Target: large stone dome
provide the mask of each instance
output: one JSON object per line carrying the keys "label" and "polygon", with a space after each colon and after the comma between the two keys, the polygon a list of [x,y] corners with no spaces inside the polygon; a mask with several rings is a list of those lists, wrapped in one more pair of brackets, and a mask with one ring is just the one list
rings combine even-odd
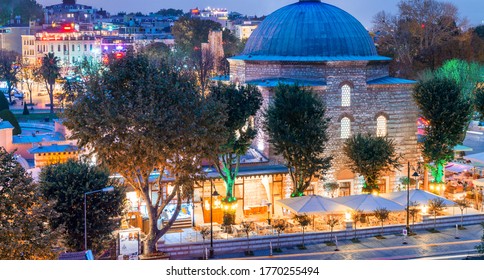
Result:
{"label": "large stone dome", "polygon": [[299,2],[286,6],[270,14],[258,27],[250,37],[240,58],[244,59],[279,60],[291,60],[304,57],[308,60],[331,60],[340,58],[344,60],[363,59],[374,60],[383,59],[378,55],[372,39],[361,23],[348,13],[336,7],[317,0],[300,0]]}

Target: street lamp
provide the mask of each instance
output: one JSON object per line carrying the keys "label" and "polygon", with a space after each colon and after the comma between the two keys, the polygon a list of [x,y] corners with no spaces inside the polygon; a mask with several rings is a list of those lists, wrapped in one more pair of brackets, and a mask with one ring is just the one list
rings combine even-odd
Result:
{"label": "street lamp", "polygon": [[109,192],[114,191],[114,187],[112,186],[101,189],[84,193],[84,248],[87,252],[87,213],[86,209],[87,201],[87,195],[99,192]]}
{"label": "street lamp", "polygon": [[213,182],[211,179],[211,185],[210,204],[210,224],[211,228],[210,235],[210,258],[213,258],[214,256],[213,241],[213,197],[218,197],[219,195],[219,194],[216,190],[213,184]]}
{"label": "street lamp", "polygon": [[[410,193],[410,162],[408,162],[408,177],[407,192],[407,196],[406,215],[406,229],[407,233],[410,233],[409,219],[410,213],[409,209],[410,205],[410,201],[409,197]],[[417,171],[416,171],[411,175],[415,178],[416,183],[417,185],[417,182],[419,175]]]}

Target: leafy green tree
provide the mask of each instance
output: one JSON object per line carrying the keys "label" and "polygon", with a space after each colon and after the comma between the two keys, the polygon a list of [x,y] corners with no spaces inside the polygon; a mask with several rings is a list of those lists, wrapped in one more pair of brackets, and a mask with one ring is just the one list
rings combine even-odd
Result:
{"label": "leafy green tree", "polygon": [[7,85],[7,92],[10,104],[12,101],[12,91],[13,87],[17,84],[18,80],[18,74],[21,68],[18,62],[19,54],[13,51],[8,51],[0,48],[0,79],[5,81]]}
{"label": "leafy green tree", "polygon": [[9,20],[13,19],[17,16],[20,16],[21,24],[28,24],[30,20],[43,20],[43,14],[44,16],[42,5],[38,4],[36,0],[0,0],[0,26],[7,24]]}
{"label": "leafy green tree", "polygon": [[38,81],[38,77],[34,74],[36,74],[36,66],[34,65],[30,65],[29,63],[23,62],[21,66],[20,72],[19,79],[22,83],[22,84],[26,86],[28,93],[30,102],[29,106],[33,106],[33,97],[32,95],[35,82]]}
{"label": "leafy green tree", "polygon": [[182,11],[184,10],[178,9],[168,8],[170,9],[161,9],[154,14],[156,14],[161,16],[170,17],[179,17],[183,16],[184,12]]}
{"label": "leafy green tree", "polygon": [[0,111],[7,110],[9,110],[9,103],[7,99],[5,98],[4,94],[0,92]]}
{"label": "leafy green tree", "polygon": [[0,111],[0,119],[10,122],[10,124],[14,127],[13,131],[13,135],[17,135],[21,134],[22,131],[20,126],[16,117],[9,109]]}
{"label": "leafy green tree", "polygon": [[369,134],[358,134],[347,139],[342,150],[349,159],[349,168],[355,173],[360,174],[364,177],[365,181],[363,189],[364,192],[371,193],[374,191],[380,191],[377,182],[380,176],[385,172],[390,172],[401,167],[400,161],[402,156],[396,153],[394,140],[386,137],[373,136]]}
{"label": "leafy green tree", "polygon": [[99,190],[115,185],[114,191],[94,193],[86,196],[87,233],[88,249],[92,249],[95,254],[101,253],[115,238],[114,231],[120,228],[120,218],[125,207],[124,202],[126,198],[124,188],[109,178],[110,174],[106,168],[96,166],[85,162],[70,160],[65,163],[47,166],[42,169],[39,182],[43,195],[53,203],[53,208],[59,215],[48,220],[53,231],[61,227],[65,229],[64,243],[70,251],[80,251],[85,250],[84,245],[84,193]]}
{"label": "leafy green tree", "polygon": [[383,227],[385,220],[387,220],[389,216],[390,212],[389,210],[383,207],[384,208],[377,208],[373,213],[376,218],[381,222],[381,236],[383,236]]}
{"label": "leafy green tree", "polygon": [[239,169],[241,156],[245,155],[257,133],[254,123],[254,118],[262,103],[262,97],[260,91],[255,87],[250,85],[237,87],[233,84],[227,85],[219,83],[210,88],[210,96],[225,108],[226,118],[223,126],[224,130],[224,142],[218,147],[214,148],[211,157],[212,162],[226,185],[226,196],[223,200],[224,204],[229,206],[224,215],[224,224],[229,225],[235,223],[235,215],[236,207],[230,207],[236,203],[236,199],[234,195],[234,186]]}
{"label": "leafy green tree", "polygon": [[474,103],[474,110],[479,113],[480,117],[480,121],[484,121],[484,87],[480,86],[475,88],[474,93],[475,98]]}
{"label": "leafy green tree", "polygon": [[210,20],[203,20],[198,18],[194,18],[182,17],[176,22],[172,28],[172,33],[175,39],[176,48],[184,53],[188,56],[193,55],[196,51],[201,49],[201,44],[207,41],[209,32],[212,30],[221,30],[222,28],[221,24]]}
{"label": "leafy green tree", "polygon": [[[202,179],[201,160],[207,157],[213,148],[219,146],[222,140],[224,117],[220,106],[201,95],[192,76],[159,60],[150,60],[144,55],[129,52],[123,59],[112,60],[110,64],[93,73],[85,83],[85,90],[80,93],[75,102],[67,106],[64,116],[66,120],[64,124],[70,129],[81,147],[89,147],[106,166],[113,172],[119,173],[124,179],[124,183],[137,191],[145,202],[149,224],[149,228],[143,241],[145,254],[155,253],[157,242],[172,226],[181,210],[182,203],[192,198],[194,182]],[[161,228],[157,228],[157,221],[168,204],[176,206],[172,218]],[[151,178],[151,174],[158,175]]]}
{"label": "leafy green tree", "polygon": [[250,249],[250,236],[251,232],[253,232],[255,228],[254,222],[250,221],[242,221],[241,225],[242,227],[242,233],[243,231],[246,235],[247,239],[247,249],[246,254],[249,255],[253,255],[253,253]]}
{"label": "leafy green tree", "polygon": [[14,153],[9,153],[2,147],[0,147],[0,259],[16,260],[25,259],[33,260],[40,259],[56,259],[56,254],[53,248],[57,246],[57,240],[60,235],[60,231],[50,229],[47,223],[49,218],[57,215],[53,210],[51,204],[41,193],[38,185],[34,183],[32,178],[21,166],[16,160]]}
{"label": "leafy green tree", "polygon": [[447,61],[437,70],[435,72],[433,76],[444,79],[446,78],[452,80],[456,83],[462,94],[464,99],[469,100],[474,100],[474,91],[478,83],[482,82],[484,77],[484,73],[483,68],[479,63],[475,62],[468,62],[463,60],[457,59],[452,59]]}
{"label": "leafy green tree", "polygon": [[466,99],[456,83],[452,80],[444,78],[434,78],[424,81],[420,81],[415,87],[413,97],[420,111],[423,118],[429,122],[429,125],[425,127],[425,135],[422,152],[427,163],[434,162],[434,165],[428,165],[434,178],[434,182],[440,183],[444,182],[444,167],[446,162],[450,161],[453,157],[453,150],[454,146],[460,143],[468,123],[468,119],[472,111],[472,102]]}
{"label": "leafy green tree", "polygon": [[302,229],[303,237],[302,235],[302,240],[301,249],[305,249],[306,248],[305,245],[304,241],[305,241],[305,228],[311,224],[311,220],[309,216],[305,214],[301,214],[303,215],[295,215],[294,218],[301,227]]}
{"label": "leafy green tree", "polygon": [[40,77],[43,83],[44,83],[50,99],[50,114],[54,114],[54,87],[56,83],[56,79],[60,78],[60,69],[59,62],[60,62],[59,58],[54,55],[55,54],[50,52],[44,56],[41,61],[41,64],[36,74]]}
{"label": "leafy green tree", "polygon": [[318,96],[308,89],[303,88],[297,85],[285,85],[281,84],[276,87],[274,99],[267,110],[264,114],[264,128],[267,132],[269,137],[269,141],[273,146],[275,154],[280,155],[284,158],[294,187],[291,196],[302,196],[305,190],[309,187],[312,180],[324,175],[329,168],[332,158],[324,155],[326,145],[328,141],[328,135],[327,131],[329,124],[329,118],[326,117],[326,106],[323,100]]}

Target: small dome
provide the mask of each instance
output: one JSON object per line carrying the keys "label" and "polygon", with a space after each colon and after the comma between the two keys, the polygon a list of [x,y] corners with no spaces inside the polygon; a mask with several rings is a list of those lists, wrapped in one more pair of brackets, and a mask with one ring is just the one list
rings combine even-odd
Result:
{"label": "small dome", "polygon": [[348,13],[336,7],[317,0],[302,0],[296,3],[286,6],[270,14],[258,27],[249,38],[242,55],[247,56],[294,57],[373,57],[378,56],[373,40],[360,22]]}

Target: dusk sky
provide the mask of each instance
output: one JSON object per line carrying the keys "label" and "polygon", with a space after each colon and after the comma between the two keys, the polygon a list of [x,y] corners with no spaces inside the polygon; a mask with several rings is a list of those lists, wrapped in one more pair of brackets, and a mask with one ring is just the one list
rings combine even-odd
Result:
{"label": "dusk sky", "polygon": [[[109,12],[116,13],[121,11],[128,12],[141,12],[145,13],[158,11],[163,8],[171,8],[182,9],[185,11],[195,7],[204,8],[208,6],[224,8],[244,14],[261,16],[266,15],[285,5],[296,2],[298,0],[175,0],[77,0],[79,4],[91,5],[97,8],[103,8]],[[365,27],[370,28],[372,17],[379,11],[383,10],[395,13],[397,9],[396,6],[400,0],[325,0],[324,2],[334,5],[348,12],[360,20]],[[459,9],[460,17],[467,17],[471,25],[481,24],[484,20],[484,0],[447,0],[447,2],[453,2]],[[43,5],[49,5],[61,3],[61,0],[36,0]]]}

